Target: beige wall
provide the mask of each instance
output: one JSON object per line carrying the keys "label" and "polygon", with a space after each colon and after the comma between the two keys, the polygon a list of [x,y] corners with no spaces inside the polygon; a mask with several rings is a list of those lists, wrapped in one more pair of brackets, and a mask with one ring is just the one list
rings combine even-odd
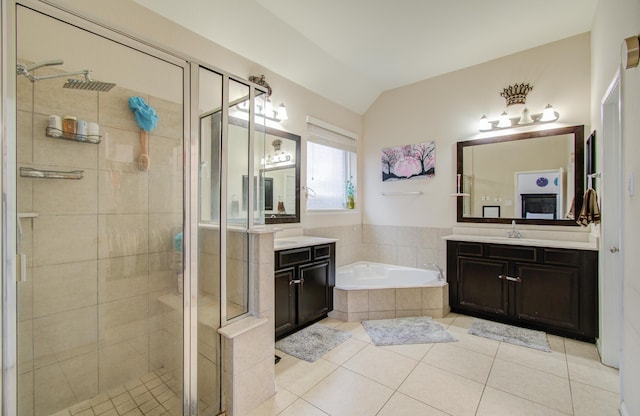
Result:
{"label": "beige wall", "polygon": [[[640,144],[637,137],[640,132],[640,120],[637,115],[640,104],[640,71],[636,68],[622,71],[622,135],[624,192],[623,199],[624,214],[622,224],[624,230],[621,251],[624,260],[623,297],[622,348],[621,367],[623,410],[623,416],[640,415],[640,397],[637,393],[640,382],[640,358],[637,353],[640,349],[640,326],[637,319],[640,314],[640,282],[637,271],[640,267],[640,259],[637,254],[640,250],[640,219],[637,214],[640,210],[640,202],[637,195],[633,197],[627,196],[626,185],[631,173],[640,174]],[[592,75],[591,114],[593,127],[598,131],[602,131],[600,115],[601,101],[619,66],[623,40],[630,36],[637,36],[640,31],[640,5],[637,1],[617,0],[600,0],[593,27],[592,54]],[[602,150],[603,146],[600,141],[597,147]],[[604,176],[608,167],[604,167]]]}
{"label": "beige wall", "polygon": [[[587,33],[461,70],[386,92],[367,111],[364,118],[364,146],[361,159],[364,197],[364,224],[440,227],[452,226],[456,221],[456,200],[448,195],[455,191],[455,142],[476,136],[478,121],[483,114],[495,119],[505,108],[505,100],[498,94],[507,86],[517,82],[531,83],[534,87],[527,97],[527,106],[533,112],[540,112],[549,102],[560,112],[562,124],[589,124],[590,37]],[[435,178],[397,182],[381,183],[380,149],[388,147],[432,140],[436,143],[436,173]],[[381,191],[419,191],[424,193],[419,196],[382,196]]]}

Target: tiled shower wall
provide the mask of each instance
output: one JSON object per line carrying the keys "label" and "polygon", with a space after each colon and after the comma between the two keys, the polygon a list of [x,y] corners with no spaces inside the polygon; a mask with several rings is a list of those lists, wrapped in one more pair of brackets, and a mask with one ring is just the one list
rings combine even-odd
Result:
{"label": "tiled shower wall", "polygon": [[417,227],[374,225],[363,224],[363,225],[342,226],[308,229],[303,230],[305,235],[318,236],[338,239],[336,246],[336,262],[338,267],[358,261],[367,261],[391,264],[409,267],[425,268],[425,263],[435,263],[446,271],[446,242],[441,238],[452,233],[452,228]]}
{"label": "tiled shower wall", "polygon": [[[176,291],[173,237],[182,227],[183,195],[182,155],[183,119],[182,105],[118,87],[107,93],[63,89],[64,78],[34,82],[18,77],[17,149],[18,166],[65,171],[84,170],[82,180],[65,180],[18,178],[18,213],[38,213],[36,218],[21,218],[22,245],[19,249],[27,258],[26,281],[18,283],[19,308],[18,313],[19,408],[21,415],[48,415],[158,368],[166,368],[182,378],[182,314],[158,299]],[[102,137],[100,145],[49,138],[44,135],[49,114],[74,115],[82,119],[99,123]],[[159,125],[149,134],[150,164],[149,171],[140,171],[135,161],[140,150],[139,129],[128,106],[128,98],[140,94],[159,114]]]}

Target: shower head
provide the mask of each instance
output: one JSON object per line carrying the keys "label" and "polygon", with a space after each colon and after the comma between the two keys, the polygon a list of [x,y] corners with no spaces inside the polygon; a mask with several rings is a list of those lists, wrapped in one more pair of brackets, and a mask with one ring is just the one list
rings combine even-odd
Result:
{"label": "shower head", "polygon": [[21,64],[17,64],[17,75],[23,75],[33,82],[48,79],[58,78],[76,75],[83,75],[85,79],[73,79],[69,78],[62,88],[79,89],[91,91],[107,92],[112,89],[115,85],[114,83],[101,82],[92,80],[90,76],[90,70],[87,69],[73,72],[36,76],[30,72],[34,70],[46,66],[60,65],[63,64],[63,60],[52,60],[39,62],[29,65]]}
{"label": "shower head", "polygon": [[91,80],[89,76],[87,75],[84,80],[80,79],[68,79],[66,83],[63,86],[63,88],[76,89],[80,89],[90,91],[109,92],[115,85],[115,83],[112,83],[96,81]]}

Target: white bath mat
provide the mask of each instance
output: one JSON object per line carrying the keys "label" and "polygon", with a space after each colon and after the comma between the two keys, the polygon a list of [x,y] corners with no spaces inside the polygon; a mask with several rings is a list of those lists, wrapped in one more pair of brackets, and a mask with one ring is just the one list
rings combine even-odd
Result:
{"label": "white bath mat", "polygon": [[478,319],[476,317],[473,321],[468,333],[474,335],[509,343],[516,345],[523,346],[542,351],[551,352],[545,332],[527,329],[504,324],[495,322]]}
{"label": "white bath mat", "polygon": [[377,320],[370,320],[362,321],[362,324],[375,345],[378,346],[408,344],[437,343],[446,342],[456,342],[458,340],[430,317],[409,317],[405,318],[401,318]]}
{"label": "white bath mat", "polygon": [[351,337],[350,333],[332,328],[316,323],[276,342],[275,347],[279,350],[295,357],[309,362],[313,362],[317,360],[325,354]]}

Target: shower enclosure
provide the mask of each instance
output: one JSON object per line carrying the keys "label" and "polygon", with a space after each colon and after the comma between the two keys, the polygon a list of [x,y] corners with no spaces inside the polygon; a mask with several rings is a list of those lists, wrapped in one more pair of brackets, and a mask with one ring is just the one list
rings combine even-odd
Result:
{"label": "shower enclosure", "polygon": [[[7,85],[3,85],[7,130],[3,163],[4,193],[7,203],[3,225],[3,414],[31,416],[91,414],[217,415],[225,406],[221,403],[219,327],[248,312],[250,252],[247,230],[261,219],[261,178],[255,161],[263,150],[252,116],[245,138],[227,141],[227,130],[239,103],[252,100],[265,92],[242,80],[164,52],[40,2],[27,1],[7,2],[8,27],[3,27],[3,34],[15,39],[15,50],[4,51]],[[130,103],[132,96],[144,104],[143,112],[157,116],[157,125],[142,125]],[[240,209],[236,202],[246,197],[255,209]],[[248,175],[257,179],[243,190],[242,178]]]}

